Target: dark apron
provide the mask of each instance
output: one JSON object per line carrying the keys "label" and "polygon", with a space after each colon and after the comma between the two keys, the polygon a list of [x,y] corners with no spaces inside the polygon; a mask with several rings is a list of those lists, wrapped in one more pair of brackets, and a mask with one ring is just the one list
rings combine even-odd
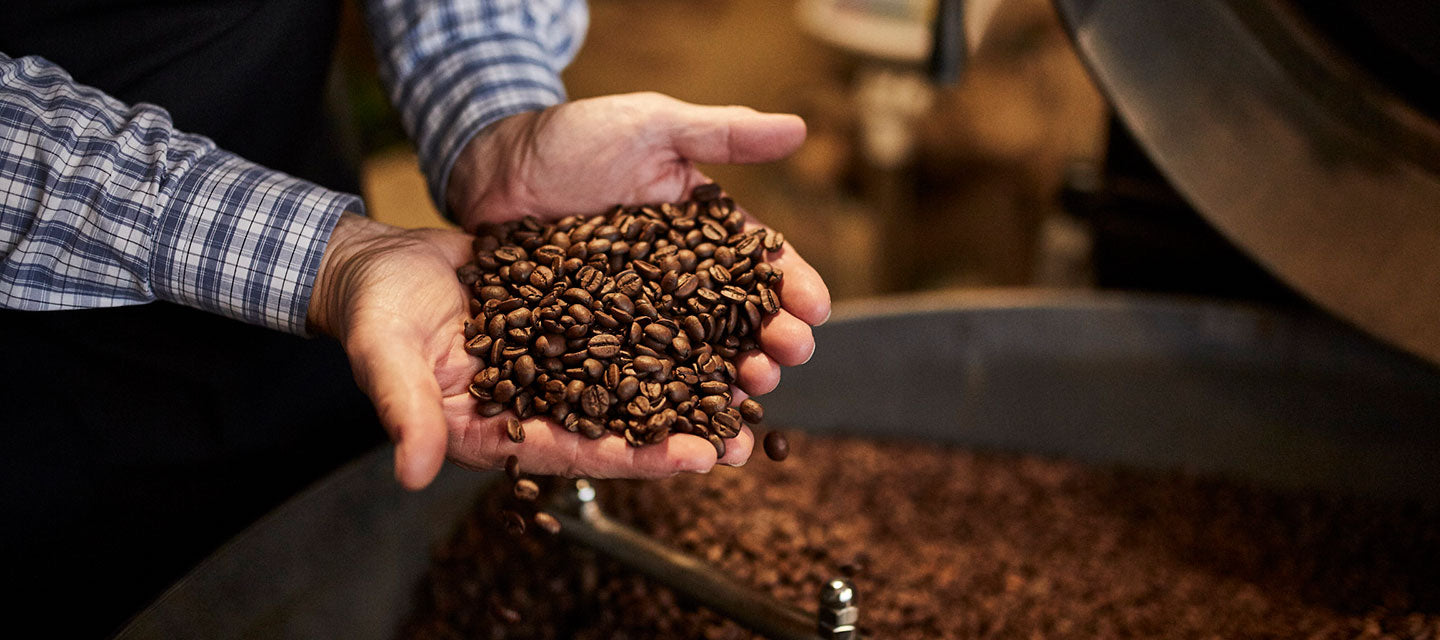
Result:
{"label": "dark apron", "polygon": [[[384,439],[370,405],[356,388],[342,352],[333,340],[297,338],[166,303],[61,313],[0,311],[0,558],[10,590],[7,627],[45,629],[50,637],[95,637],[111,633],[221,543],[304,486]],[[355,168],[344,161],[324,114],[325,82],[335,41],[338,1],[268,0],[38,0],[11,3],[0,16],[0,50],[12,57],[40,55],[64,67],[79,83],[97,87],[128,103],[151,102],[169,109],[179,130],[201,133],[248,159],[340,190],[356,192]]]}

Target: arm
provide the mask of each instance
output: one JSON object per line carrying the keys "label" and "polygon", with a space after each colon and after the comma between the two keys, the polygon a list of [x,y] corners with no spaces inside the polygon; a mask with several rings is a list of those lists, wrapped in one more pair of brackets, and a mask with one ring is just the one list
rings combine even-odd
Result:
{"label": "arm", "polygon": [[447,196],[452,168],[466,145],[489,125],[513,115],[540,110],[566,100],[559,74],[580,48],[589,18],[583,0],[485,0],[471,3],[458,0],[369,0],[365,5],[382,78],[416,148],[433,198],[442,211],[449,211]]}
{"label": "arm", "polygon": [[93,89],[75,84],[63,70],[38,57],[12,59],[0,53],[0,307],[34,310],[113,306],[168,300],[291,333],[303,333],[311,290],[332,228],[344,210],[360,211],[359,199],[263,168],[215,147],[209,139],[175,131],[166,112],[152,105],[127,106]]}

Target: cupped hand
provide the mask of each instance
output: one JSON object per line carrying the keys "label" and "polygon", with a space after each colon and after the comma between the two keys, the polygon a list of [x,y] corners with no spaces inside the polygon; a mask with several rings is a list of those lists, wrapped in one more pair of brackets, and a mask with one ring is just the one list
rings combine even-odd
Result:
{"label": "cupped hand", "polygon": [[[451,211],[466,229],[475,230],[480,224],[514,220],[528,214],[551,219],[578,213],[598,213],[616,204],[635,204],[683,200],[693,187],[709,182],[694,163],[754,163],[778,160],[795,151],[805,139],[805,125],[797,115],[761,113],[743,106],[697,106],[655,93],[635,93],[574,101],[542,111],[516,115],[497,123],[467,146],[452,171],[447,195]],[[779,383],[781,366],[794,366],[807,361],[815,348],[809,327],[822,323],[830,313],[829,293],[819,274],[788,244],[768,259],[786,274],[779,289],[784,310],[766,321],[760,336],[761,350],[738,361],[741,390],[753,396],[769,392]],[[760,224],[751,216],[750,226]]]}
{"label": "cupped hand", "polygon": [[[617,204],[636,204],[684,200],[694,187],[711,181],[695,167],[695,163],[755,163],[779,160],[796,150],[805,138],[805,123],[795,115],[761,113],[743,106],[696,106],[657,93],[639,93],[580,100],[504,119],[471,141],[458,159],[448,182],[447,201],[454,216],[466,230],[531,215],[544,219],[602,212]],[[678,469],[704,471],[715,461],[711,445],[694,436],[673,436],[660,447],[627,448],[618,437],[589,442],[554,425],[528,429],[524,446],[491,446],[496,427],[480,419],[470,429],[451,435],[451,459],[476,466],[495,465],[500,452],[520,455],[523,468],[555,469],[553,460],[530,458],[545,451],[531,445],[536,440],[571,454],[564,471],[596,475],[652,476],[672,473]],[[768,259],[785,273],[779,290],[784,308],[761,325],[760,349],[739,358],[736,401],[773,390],[779,383],[782,367],[806,363],[815,347],[810,327],[824,322],[830,314],[829,292],[819,274],[787,243]],[[743,464],[753,448],[753,435],[747,427],[728,447],[722,463]],[[750,216],[751,228],[760,223]]]}
{"label": "cupped hand", "polygon": [[[312,326],[342,340],[359,383],[375,404],[381,420],[396,442],[396,477],[408,488],[428,485],[446,457],[468,468],[495,468],[511,454],[518,456],[524,472],[595,477],[661,477],[684,471],[705,472],[717,463],[714,447],[701,438],[678,434],[659,444],[636,448],[613,436],[590,441],[541,416],[525,420],[526,440],[522,445],[508,441],[503,424],[509,412],[493,418],[480,417],[466,387],[481,364],[462,350],[468,296],[454,270],[471,259],[471,236],[453,231],[403,230],[346,214],[332,237],[310,305]],[[452,211],[466,229],[532,215],[551,219],[573,214],[599,213],[612,205],[682,200],[694,186],[708,182],[692,163],[770,162],[790,154],[804,139],[804,123],[796,116],[759,113],[743,107],[701,107],[655,94],[632,94],[576,101],[543,111],[516,115],[499,122],[469,144],[452,171],[448,196]],[[826,320],[830,309],[829,294],[819,275],[788,244],[769,259],[786,274],[779,288],[784,309],[762,325],[759,350],[738,360],[740,397],[767,393],[779,383],[780,367],[806,362],[815,347],[809,328]],[[753,450],[754,436],[748,428],[728,443],[722,464],[743,464]]]}

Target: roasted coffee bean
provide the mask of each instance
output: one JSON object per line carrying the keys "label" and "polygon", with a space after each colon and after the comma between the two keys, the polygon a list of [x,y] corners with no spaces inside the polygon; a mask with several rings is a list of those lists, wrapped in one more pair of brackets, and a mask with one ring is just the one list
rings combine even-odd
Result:
{"label": "roasted coffee bean", "polygon": [[585,358],[581,363],[581,368],[588,379],[595,381],[599,381],[602,377],[605,371],[605,365],[599,360],[592,358]]}
{"label": "roasted coffee bean", "polygon": [[638,378],[631,376],[625,376],[616,386],[615,393],[618,399],[623,402],[627,402],[638,394],[640,385]]}
{"label": "roasted coffee bean", "polygon": [[727,285],[721,289],[720,296],[725,299],[734,302],[740,303],[746,300],[747,295],[744,289],[731,285]]}
{"label": "roasted coffee bean", "polygon": [[542,511],[534,514],[533,519],[534,524],[542,530],[551,535],[557,535],[561,529],[561,525],[560,521],[550,514]]}
{"label": "roasted coffee bean", "polygon": [[752,235],[749,235],[742,238],[735,246],[736,254],[740,256],[751,256],[762,248],[761,240]]}
{"label": "roasted coffee bean", "polygon": [[622,344],[619,337],[609,334],[601,334],[593,337],[588,341],[588,352],[592,357],[604,359],[612,358],[618,355],[620,352]]}
{"label": "roasted coffee bean", "polygon": [[468,341],[465,346],[466,352],[473,356],[484,358],[488,358],[493,344],[493,338],[485,334],[481,334]]}
{"label": "roasted coffee bean", "polygon": [[674,403],[680,403],[691,397],[692,393],[688,384],[677,380],[669,383],[664,386],[664,393],[669,400]]}
{"label": "roasted coffee bean", "polygon": [[562,336],[546,335],[542,335],[535,340],[534,349],[541,357],[548,358],[555,358],[564,354],[566,347],[565,341]]}
{"label": "roasted coffee bean", "polygon": [[533,357],[528,354],[519,356],[514,362],[513,373],[514,384],[521,387],[529,385],[536,379],[537,369]]}
{"label": "roasted coffee bean", "polygon": [[772,460],[777,461],[783,461],[789,456],[789,445],[788,440],[781,432],[772,430],[766,434],[763,440],[763,447],[767,456]]}
{"label": "roasted coffee bean", "polygon": [[528,281],[531,286],[541,290],[546,290],[550,288],[555,278],[555,271],[549,266],[542,265],[536,267],[530,275]]}
{"label": "roasted coffee bean", "polygon": [[781,309],[778,295],[771,289],[766,287],[760,289],[758,295],[760,301],[760,305],[765,314],[771,315],[776,313]]}
{"label": "roasted coffee bean", "polygon": [[694,315],[688,315],[680,322],[688,338],[693,342],[703,342],[706,331],[699,317]]}
{"label": "roasted coffee bean", "polygon": [[616,275],[615,280],[615,284],[618,291],[633,299],[642,292],[643,284],[643,280],[641,274],[632,269],[623,271]]}
{"label": "roasted coffee bean", "polygon": [[586,389],[581,396],[582,410],[589,416],[595,418],[599,418],[604,416],[610,405],[610,400],[608,391],[597,385],[586,387]]}
{"label": "roasted coffee bean", "polygon": [[661,345],[667,345],[675,336],[675,330],[669,326],[657,322],[644,327],[644,332],[646,336]]}
{"label": "roasted coffee bean", "polygon": [[696,186],[691,193],[691,198],[696,201],[703,202],[713,201],[721,197],[723,192],[721,187],[716,183],[712,182]]}
{"label": "roasted coffee bean", "polygon": [[481,416],[488,417],[496,416],[505,410],[505,405],[494,400],[481,403],[477,411]]}
{"label": "roasted coffee bean", "polygon": [[505,245],[495,250],[494,257],[499,261],[505,263],[512,263],[527,258],[526,250],[513,245]]}
{"label": "roasted coffee bean", "polygon": [[493,396],[491,392],[477,383],[472,382],[467,389],[468,393],[473,397],[482,402],[487,402],[492,400]]}
{"label": "roasted coffee bean", "polygon": [[718,435],[711,433],[706,438],[715,449],[717,460],[724,457],[726,450],[726,445],[723,439]]}
{"label": "roasted coffee bean", "polygon": [[576,379],[571,379],[565,386],[564,398],[565,402],[573,404],[579,403],[583,392],[585,388],[585,384],[582,380]]}
{"label": "roasted coffee bean", "polygon": [[705,381],[699,384],[700,392],[707,395],[722,395],[729,393],[730,385],[724,382],[718,381]]}
{"label": "roasted coffee bean", "polygon": [[711,420],[711,424],[715,432],[723,438],[732,438],[739,434],[743,423],[737,414],[727,410],[712,414]]}
{"label": "roasted coffee bean", "polygon": [[761,422],[764,414],[763,407],[760,403],[752,398],[748,398],[742,401],[738,407],[741,415],[745,421],[751,424],[757,424]]}
{"label": "roasted coffee bean", "polygon": [[660,281],[661,291],[667,293],[673,293],[678,285],[680,274],[676,271],[672,270],[666,272],[662,277]]}
{"label": "roasted coffee bean", "polygon": [[783,247],[785,239],[783,234],[775,230],[771,229],[766,231],[763,244],[765,249],[772,252],[777,251]]}
{"label": "roasted coffee bean", "polygon": [[605,429],[603,423],[599,420],[591,418],[581,418],[577,420],[577,430],[583,436],[589,439],[597,439],[601,437],[605,434]]}
{"label": "roasted coffee bean", "polygon": [[506,475],[513,481],[520,480],[520,470],[518,457],[514,455],[509,455],[506,459],[504,466]]}
{"label": "roasted coffee bean", "polygon": [[605,274],[600,270],[591,266],[583,266],[576,274],[575,283],[582,288],[593,293],[598,290],[604,280]]}
{"label": "roasted coffee bean", "polygon": [[538,485],[534,481],[527,479],[522,479],[515,482],[513,488],[513,494],[517,499],[528,502],[533,502],[539,498],[540,490]]}
{"label": "roasted coffee bean", "polygon": [[492,285],[483,286],[479,291],[481,301],[500,300],[510,298],[510,294],[504,286]]}
{"label": "roasted coffee bean", "polygon": [[713,416],[724,410],[727,404],[727,400],[725,396],[721,395],[709,395],[701,399],[698,404],[699,409],[709,415]]}
{"label": "roasted coffee bean", "polygon": [[524,519],[518,512],[507,510],[501,513],[502,522],[505,529],[508,533],[514,536],[518,536],[523,535],[526,529]]}
{"label": "roasted coffee bean", "polygon": [[506,379],[498,382],[491,393],[496,402],[504,403],[510,401],[516,394],[517,388],[516,384],[511,380]]}
{"label": "roasted coffee bean", "polygon": [[653,408],[649,399],[642,395],[637,395],[626,404],[626,411],[632,416],[638,418],[642,418],[652,413]]}
{"label": "roasted coffee bean", "polygon": [[506,428],[506,434],[511,441],[517,443],[523,443],[525,439],[525,431],[523,425],[520,420],[514,417],[506,418],[505,424]]}
{"label": "roasted coffee bean", "polygon": [[[642,355],[635,358],[632,365],[638,374],[649,374],[658,371],[662,368],[661,362],[655,357],[646,355]],[[650,325],[654,327],[659,325]]]}

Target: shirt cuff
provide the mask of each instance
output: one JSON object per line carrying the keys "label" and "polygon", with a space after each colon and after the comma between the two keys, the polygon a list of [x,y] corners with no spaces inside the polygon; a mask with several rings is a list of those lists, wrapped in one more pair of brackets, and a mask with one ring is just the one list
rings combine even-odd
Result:
{"label": "shirt cuff", "polygon": [[151,257],[151,284],[156,297],[282,331],[304,335],[308,305],[321,260],[331,234],[343,211],[364,212],[361,199],[268,169],[218,149],[199,158],[194,166],[173,182],[162,186]]}
{"label": "shirt cuff", "polygon": [[418,68],[408,75],[410,82],[400,88],[398,104],[407,105],[404,115],[408,129],[415,135],[419,157],[433,200],[442,212],[448,212],[445,196],[452,167],[468,142],[490,124],[522,112],[540,110],[564,101],[565,95],[558,68],[553,66],[545,49],[536,41],[510,34],[492,34],[469,43],[458,43],[446,54],[427,60],[426,68]]}

